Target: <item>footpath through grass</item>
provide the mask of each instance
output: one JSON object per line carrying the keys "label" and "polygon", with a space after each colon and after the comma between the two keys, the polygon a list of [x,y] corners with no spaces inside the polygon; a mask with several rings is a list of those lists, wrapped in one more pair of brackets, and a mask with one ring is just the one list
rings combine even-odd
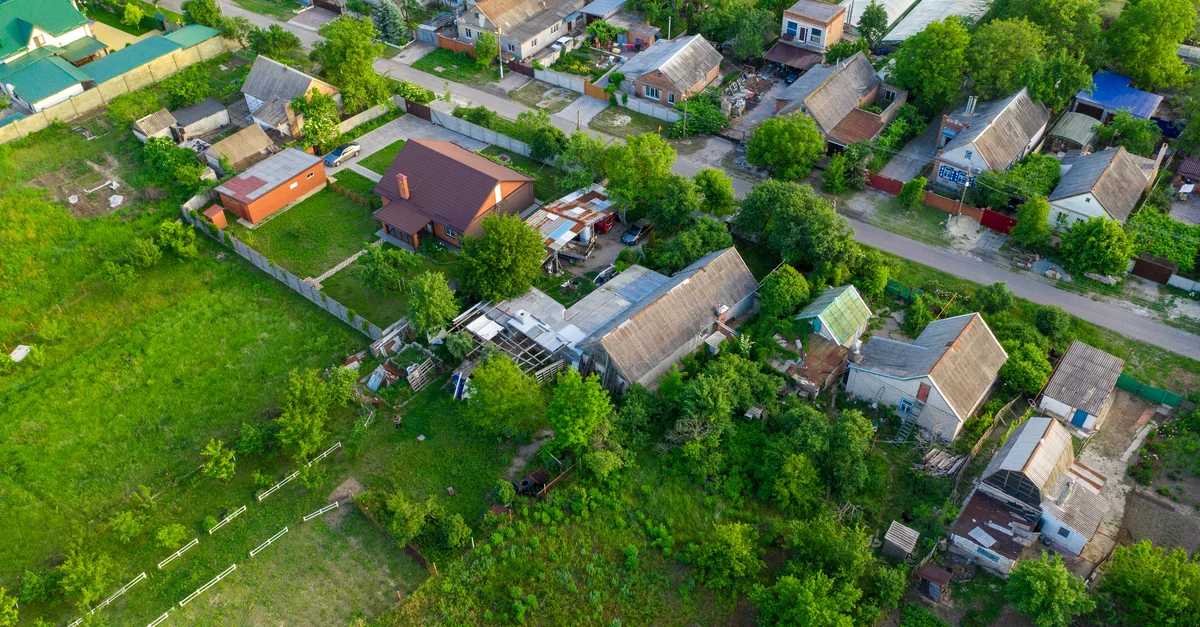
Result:
{"label": "footpath through grass", "polygon": [[317,277],[360,250],[374,240],[379,227],[370,207],[359,203],[327,187],[293,207],[251,230],[233,223],[229,228],[236,237],[301,278]]}

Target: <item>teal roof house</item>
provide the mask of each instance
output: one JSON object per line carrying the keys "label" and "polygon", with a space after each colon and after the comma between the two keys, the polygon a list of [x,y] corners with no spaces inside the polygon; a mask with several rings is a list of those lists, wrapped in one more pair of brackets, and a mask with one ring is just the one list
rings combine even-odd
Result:
{"label": "teal roof house", "polygon": [[838,345],[848,348],[857,341],[866,330],[872,314],[853,284],[828,289],[796,316],[796,320],[812,320],[812,332]]}

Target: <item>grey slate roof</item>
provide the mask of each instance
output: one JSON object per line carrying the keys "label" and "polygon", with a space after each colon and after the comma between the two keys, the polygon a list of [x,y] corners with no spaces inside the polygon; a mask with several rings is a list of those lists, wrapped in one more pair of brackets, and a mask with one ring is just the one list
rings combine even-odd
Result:
{"label": "grey slate roof", "polygon": [[476,8],[481,11],[493,25],[499,28],[501,35],[516,41],[523,42],[537,35],[583,7],[583,0],[482,0],[476,4]]}
{"label": "grey slate roof", "polygon": [[255,61],[242,87],[242,92],[264,102],[276,96],[287,102],[305,95],[310,88],[319,84],[328,86],[332,91],[337,90],[320,80],[261,55]]}
{"label": "grey slate roof", "polygon": [[216,143],[207,151],[217,160],[224,156],[228,161],[230,165],[235,167],[247,159],[258,156],[273,146],[273,142],[262,128],[255,124],[251,125]]}
{"label": "grey slate roof", "polygon": [[200,102],[193,104],[175,111],[172,114],[178,124],[185,127],[214,115],[218,114],[226,109],[225,105],[211,98],[206,98]]}
{"label": "grey slate roof", "polygon": [[[246,203],[252,202],[268,192],[279,187],[306,170],[322,161],[322,157],[310,154],[294,148],[288,148],[255,165],[217,187],[216,191]],[[247,192],[241,188],[253,178],[263,182]]]}
{"label": "grey slate roof", "polygon": [[1098,120],[1090,116],[1075,112],[1065,112],[1051,130],[1050,135],[1064,138],[1082,146],[1090,145],[1095,141],[1096,133],[1093,127],[1098,124]]}
{"label": "grey slate roof", "polygon": [[1053,373],[1043,391],[1043,395],[1084,411],[1092,415],[1099,415],[1105,401],[1114,388],[1124,366],[1124,360],[1076,340],[1070,346],[1055,368]]}
{"label": "grey slate roof", "polygon": [[1073,164],[1062,176],[1057,186],[1048,198],[1051,202],[1092,192],[1100,204],[1113,219],[1123,222],[1129,218],[1149,180],[1135,156],[1130,155],[1122,146],[1090,154],[1075,160]]}
{"label": "grey slate roof", "polygon": [[788,114],[803,107],[816,122],[823,132],[827,134],[852,111],[857,108],[860,99],[864,97],[882,82],[866,56],[861,52],[834,65],[812,69],[783,91],[778,98],[792,101],[782,109],[779,114]]}
{"label": "grey slate roof", "polygon": [[1027,420],[1011,433],[1005,443],[992,457],[981,478],[985,480],[994,473],[1002,471],[1011,471],[1023,474],[1031,480],[1045,497],[1048,488],[1056,478],[1070,467],[1074,460],[1072,440],[1068,431],[1054,419],[1045,417],[1034,417]]}
{"label": "grey slate roof", "polygon": [[1047,486],[1041,506],[1043,511],[1060,520],[1073,530],[1083,535],[1090,541],[1105,519],[1109,508],[1105,500],[1086,486],[1069,472],[1062,472]]}
{"label": "grey slate roof", "polygon": [[161,109],[134,122],[134,128],[147,136],[151,136],[165,129],[167,129],[175,125],[177,119],[165,108]]}
{"label": "grey slate roof", "polygon": [[584,351],[599,344],[630,383],[639,382],[666,361],[680,348],[710,330],[716,319],[715,309],[720,306],[734,307],[752,296],[757,289],[757,282],[736,250],[732,247],[710,253],[670,278],[637,302],[590,333],[578,346]]}
{"label": "grey slate roof", "polygon": [[813,0],[798,0],[786,10],[793,13],[820,21],[824,22],[828,22],[845,10],[844,6],[839,4],[834,4]]}
{"label": "grey slate roof", "polygon": [[720,64],[722,57],[711,44],[698,34],[672,40],[660,39],[620,67],[619,71],[630,80],[655,71],[661,71],[671,83],[681,90],[689,88],[706,77],[707,73]]}
{"label": "grey slate roof", "polygon": [[612,12],[624,6],[626,0],[594,0],[582,8],[580,12],[586,15],[605,16]]}
{"label": "grey slate roof", "polygon": [[963,107],[949,115],[952,120],[969,123],[968,127],[958,133],[944,148],[946,152],[973,143],[991,170],[1003,171],[1012,164],[1041,128],[1048,122],[1049,114],[1045,107],[1031,99],[1026,89],[1022,89],[1006,99],[979,102],[973,114],[967,115]]}
{"label": "grey slate roof", "polygon": [[930,376],[959,418],[966,418],[990,388],[1008,356],[978,313],[971,313],[931,322],[912,344],[875,336],[863,348],[861,361],[854,368],[902,379]]}

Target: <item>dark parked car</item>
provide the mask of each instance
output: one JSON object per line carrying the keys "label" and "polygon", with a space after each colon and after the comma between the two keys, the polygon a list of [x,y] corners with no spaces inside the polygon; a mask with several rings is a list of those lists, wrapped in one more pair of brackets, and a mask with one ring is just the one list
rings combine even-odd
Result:
{"label": "dark parked car", "polygon": [[326,166],[337,167],[343,162],[354,156],[358,155],[361,149],[359,143],[351,142],[340,145],[327,155],[324,160]]}
{"label": "dark parked car", "polygon": [[788,85],[790,85],[796,81],[800,76],[800,72],[796,71],[790,71],[785,77],[784,81]]}
{"label": "dark parked car", "polygon": [[622,242],[628,245],[636,245],[654,229],[653,224],[645,219],[640,219],[631,224],[622,236]]}

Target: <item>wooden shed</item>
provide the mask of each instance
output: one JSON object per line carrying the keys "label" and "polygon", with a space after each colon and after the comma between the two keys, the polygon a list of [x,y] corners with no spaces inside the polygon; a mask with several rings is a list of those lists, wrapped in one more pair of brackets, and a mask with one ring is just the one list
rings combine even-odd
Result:
{"label": "wooden shed", "polygon": [[893,521],[886,534],[882,551],[885,556],[897,561],[904,561],[915,549],[920,533],[904,525],[898,521]]}

